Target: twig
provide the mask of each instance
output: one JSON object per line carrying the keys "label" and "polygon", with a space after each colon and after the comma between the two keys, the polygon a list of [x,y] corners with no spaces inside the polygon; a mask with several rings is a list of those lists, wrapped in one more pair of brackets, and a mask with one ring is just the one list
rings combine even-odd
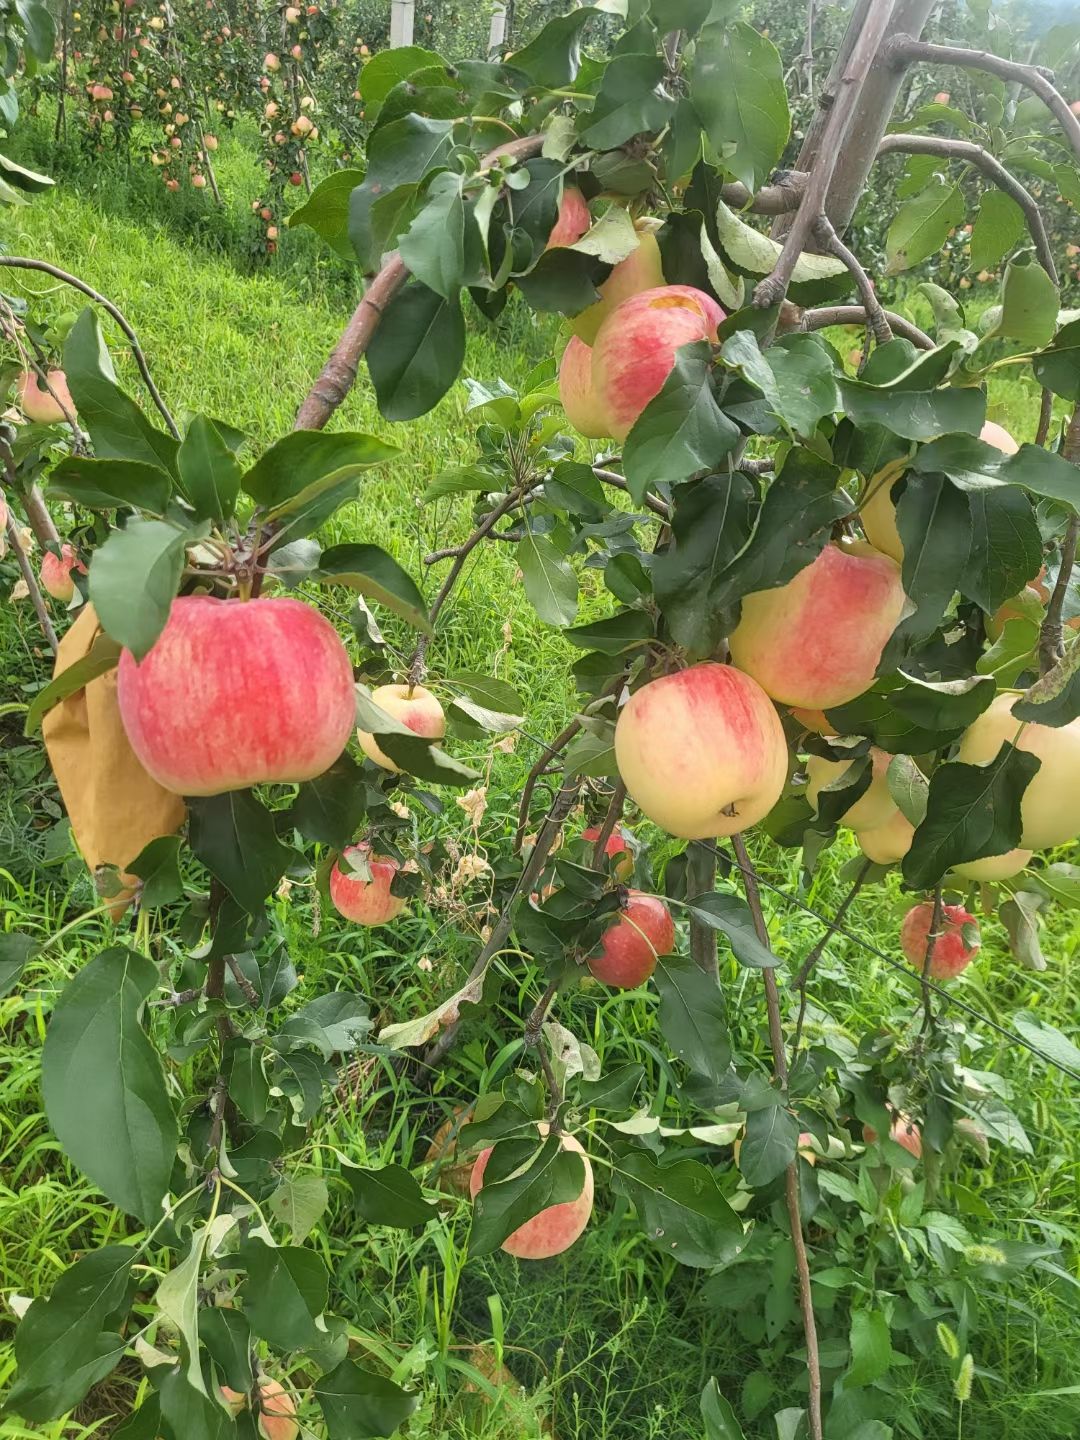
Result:
{"label": "twig", "polygon": [[780,215],[793,212],[798,209],[808,178],[808,171],[788,170],[774,183],[753,192],[737,181],[721,186],[721,198],[733,209],[767,215]]}
{"label": "twig", "polygon": [[[1045,675],[1064,655],[1063,609],[1076,558],[1077,544],[1080,533],[1080,517],[1075,510],[1071,516],[1062,542],[1058,574],[1040,631],[1039,648],[1040,672]],[[1080,405],[1071,418],[1062,448],[1062,456],[1074,464],[1080,464]]]}
{"label": "twig", "polygon": [[933,1025],[934,1021],[931,991],[929,983],[932,963],[938,941],[941,937],[943,916],[942,886],[940,884],[935,888],[931,921],[928,933],[926,949],[921,972],[922,1005],[924,1016],[921,1032],[925,1034]]}
{"label": "twig", "polygon": [[[868,319],[865,305],[836,305],[805,310],[795,328],[799,331],[808,332],[839,325],[864,325]],[[919,347],[927,350],[935,348],[934,340],[910,321],[886,309],[883,313],[891,331]]]}
{"label": "twig", "polygon": [[901,69],[912,63],[942,64],[983,70],[1007,82],[1015,82],[1029,89],[1046,105],[1060,125],[1076,155],[1080,159],[1080,118],[1073,114],[1069,105],[1053,83],[1053,72],[1041,67],[1008,60],[987,51],[925,42],[908,35],[894,35],[883,48],[883,57],[893,69]]}
{"label": "twig", "polygon": [[229,970],[237,986],[250,1006],[257,1009],[260,1004],[260,996],[252,983],[244,974],[235,955],[226,955],[226,962]]}
{"label": "twig", "polygon": [[515,835],[514,846],[515,853],[520,851],[528,826],[530,803],[536,785],[553,758],[562,751],[581,730],[583,723],[580,717],[574,717],[549,745],[545,746],[527,775],[519,806],[518,824]]}
{"label": "twig", "polygon": [[180,433],[174,420],[153,380],[145,357],[135,332],[118,308],[106,297],[81,280],[67,272],[44,261],[26,257],[10,256],[0,256],[0,266],[44,272],[84,294],[107,312],[123,332],[149,394],[173,437],[179,441]]}
{"label": "twig", "polygon": [[605,817],[594,845],[591,866],[593,870],[600,871],[605,868],[606,854],[606,847],[621,817],[626,797],[626,788],[621,779],[615,784]]}
{"label": "twig", "polygon": [[[802,1226],[799,1195],[798,1156],[785,1169],[785,1194],[799,1283],[799,1299],[807,1350],[809,1434],[812,1440],[823,1440],[821,1401],[822,1393],[819,1347],[813,1306],[810,1272]],[[763,971],[771,1048],[776,1076],[782,1090],[787,1091],[788,1071],[778,993],[774,971],[770,968]],[[742,834],[736,833],[731,840],[739,866],[743,873],[748,905],[751,911],[756,934],[762,945],[769,946],[769,938],[762,908],[756,873],[750,861]]]}
{"label": "twig", "polygon": [[[525,538],[528,532],[523,529],[496,531],[488,531],[487,539],[507,543],[518,543]],[[433,552],[423,557],[424,566],[428,566],[460,555],[462,546],[444,548]]]}
{"label": "twig", "polygon": [[807,983],[814,968],[824,953],[826,946],[839,929],[850,907],[865,881],[874,862],[866,860],[861,867],[850,889],[839,905],[832,919],[821,938],[811,951],[795,978],[790,983],[790,988],[799,992],[800,1004],[791,1054],[791,1064],[794,1065],[801,1042],[807,1007]]}
{"label": "twig", "polygon": [[813,236],[825,250],[829,251],[844,263],[852,277],[866,313],[868,326],[877,344],[882,345],[892,340],[893,336],[888,320],[879,300],[873,283],[859,259],[841,239],[830,221],[823,213],[818,218],[813,227]]}
{"label": "twig", "polygon": [[[601,466],[592,466],[593,474],[606,485],[620,490],[625,493],[629,493],[629,487],[625,479],[619,474]],[[666,521],[670,519],[670,508],[666,502],[651,493],[646,493],[642,503],[655,514]]]}
{"label": "twig", "polygon": [[832,178],[845,142],[853,111],[869,69],[876,56],[892,15],[894,0],[878,0],[867,15],[843,72],[825,126],[817,162],[810,172],[798,209],[773,270],[754,288],[753,305],[766,310],[779,303],[785,296],[797,261],[806,247],[818,218],[825,213],[825,204]]}
{"label": "twig", "polygon": [[1059,283],[1055,261],[1039,205],[1023,184],[1014,176],[987,150],[973,142],[905,133],[885,135],[878,146],[877,156],[894,153],[924,154],[948,160],[960,160],[978,169],[1022,209],[1035,247],[1037,258],[1055,285]]}
{"label": "twig", "polygon": [[557,984],[552,983],[547,987],[526,1021],[523,1037],[525,1047],[535,1050],[544,1075],[549,1095],[548,1117],[554,1131],[557,1111],[564,1098],[543,1041],[543,1024],[551,1003],[557,992]]}
{"label": "twig", "polygon": [[214,1082],[209,1099],[209,1104],[213,1118],[206,1149],[210,1155],[216,1157],[220,1148],[226,1109],[228,1101],[228,1085],[224,1074],[219,1074]]}
{"label": "twig", "polygon": [[58,639],[36,577],[28,557],[22,549],[19,533],[12,511],[9,506],[6,517],[5,528],[9,544],[14,553],[36,615],[46,639],[54,655],[58,652]]}

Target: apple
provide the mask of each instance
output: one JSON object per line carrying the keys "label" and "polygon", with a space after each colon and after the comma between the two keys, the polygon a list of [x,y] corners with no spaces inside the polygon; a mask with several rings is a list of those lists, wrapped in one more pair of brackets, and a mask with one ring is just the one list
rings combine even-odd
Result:
{"label": "apple", "polygon": [[60,556],[49,550],[44,551],[40,571],[41,586],[50,596],[64,603],[71,602],[75,589],[72,571],[77,571],[83,575],[87,574],[87,568],[79,558],[71,544],[65,542],[62,546]]}
{"label": "apple", "polygon": [[897,863],[904,857],[910,848],[914,834],[914,827],[898,808],[888,821],[875,827],[869,827],[855,832],[855,838],[864,855],[875,863],[885,865]]}
{"label": "apple", "polygon": [[994,613],[986,618],[985,627],[986,635],[991,642],[996,642],[1004,631],[1006,623],[1011,619],[1029,619],[1040,625],[1044,615],[1045,600],[1039,588],[1033,583],[1025,586],[1023,591],[1003,602]]}
{"label": "apple", "polygon": [[371,876],[369,881],[347,865],[344,870],[336,860],[329,878],[330,895],[336,908],[345,918],[370,927],[382,925],[397,917],[406,907],[406,900],[391,893],[390,886],[400,867],[394,859],[373,854],[368,844],[348,846],[342,854],[347,862],[353,855],[366,864]]}
{"label": "apple", "polygon": [[639,238],[636,250],[614,266],[608,278],[598,286],[601,299],[570,319],[571,332],[587,344],[592,346],[601,325],[614,308],[627,299],[644,291],[664,286],[665,282],[659,245],[651,227],[655,222],[647,220],[640,220],[634,223]]}
{"label": "apple", "polygon": [[788,771],[787,745],[777,712],[755,680],[731,666],[706,661],[648,682],[635,692],[620,711],[615,730],[615,762],[630,797],[649,819],[672,834],[689,840],[725,836],[750,827],[769,813],[781,795]]}
{"label": "apple", "polygon": [[[936,980],[946,980],[955,977],[974,959],[980,947],[980,941],[977,937],[969,947],[964,938],[963,929],[965,925],[973,925],[978,936],[977,918],[960,905],[942,905],[941,931],[935,943],[929,971],[930,977]],[[912,907],[905,916],[901,926],[900,939],[901,947],[908,961],[921,972],[924,965],[934,910],[933,901],[925,901]]]}
{"label": "apple", "polygon": [[290,50],[290,55],[296,60],[302,59],[303,51],[301,44],[294,44]]}
{"label": "apple", "polygon": [[125,649],[118,664],[117,693],[121,718],[130,743],[142,765],[164,788],[183,795],[213,795],[262,783],[287,783],[312,779],[326,771],[343,752],[355,721],[355,692],[350,659],[336,630],[323,616],[297,599],[285,598],[227,601],[202,595],[174,599],[165,629],[141,662]]}
{"label": "apple", "polygon": [[213,152],[218,149],[219,142],[215,135],[207,133],[203,137],[203,146],[208,151]]}
{"label": "apple", "polygon": [[935,104],[948,105],[950,101],[950,93],[945,91],[939,91],[933,98]]}
{"label": "apple", "polygon": [[287,24],[294,25],[300,22],[301,12],[299,8],[294,6],[288,6],[283,13]]}
{"label": "apple", "polygon": [[[897,1114],[890,1128],[889,1138],[909,1152],[916,1159],[921,1159],[922,1153],[921,1133],[918,1126],[906,1116]],[[874,1145],[878,1140],[877,1131],[865,1124],[862,1132],[865,1143]]]}
{"label": "apple", "polygon": [[[892,498],[892,492],[899,475],[891,476],[887,467],[870,478],[866,483],[859,509],[859,516],[866,539],[877,549],[902,565],[904,552],[896,521],[896,508]],[[1019,448],[1012,436],[1002,427],[994,422],[988,421],[981,428],[979,439],[1008,455],[1016,453]]]}
{"label": "apple", "polygon": [[179,181],[174,178],[166,179],[166,188],[174,192],[179,190]]}
{"label": "apple", "polygon": [[271,119],[277,116],[280,108],[275,101],[268,101],[264,108],[264,115],[266,119]]}
{"label": "apple", "polygon": [[301,114],[295,120],[290,127],[293,135],[299,138],[309,135],[314,128],[314,123],[307,114]]}
{"label": "apple", "polygon": [[1028,849],[1015,848],[1003,854],[965,863],[953,867],[953,874],[972,881],[990,883],[1011,878],[1020,872],[1028,863],[1032,857],[1032,851]]}
{"label": "apple", "polygon": [[[853,829],[873,829],[890,821],[897,808],[889,791],[886,774],[893,755],[871,746],[871,781],[869,787],[842,816],[842,823]],[[830,760],[811,754],[806,765],[808,778],[805,793],[816,814],[819,808],[818,799],[821,791],[840,779],[856,763],[851,760]]]}
{"label": "apple", "polygon": [[784,585],[743,597],[741,617],[729,640],[732,663],[755,678],[772,699],[802,707],[823,710],[844,704],[864,692],[872,683],[884,649],[903,612],[905,601],[898,564],[863,541],[828,543],[815,560]]}
{"label": "apple", "polygon": [[260,1382],[258,1389],[258,1430],[264,1440],[296,1440],[299,1430],[296,1414],[296,1405],[293,1397],[276,1379],[266,1379]]}
{"label": "apple", "polygon": [[656,897],[631,889],[626,904],[602,935],[597,952],[585,961],[593,976],[604,983],[620,989],[635,988],[645,982],[653,972],[658,957],[672,953],[675,942],[675,927],[668,907]]}
{"label": "apple", "polygon": [[591,226],[591,218],[586,201],[579,188],[573,185],[565,185],[560,198],[557,220],[549,234],[545,249],[574,245]]}
{"label": "apple", "polygon": [[289,176],[289,183],[295,186],[300,186],[303,182],[303,177],[300,171],[294,171]]}
{"label": "apple", "polygon": [[962,736],[956,759],[968,764],[985,765],[995,758],[1006,741],[1014,742],[1018,749],[1037,756],[1043,764],[1024,792],[1021,804],[1022,833],[1019,844],[1026,850],[1042,850],[1070,842],[1080,834],[1080,718],[1056,729],[1033,722],[1023,725],[1012,713],[1012,706],[1020,696],[1018,691],[1000,692],[986,709]]}
{"label": "apple", "polygon": [[[591,1215],[594,1198],[594,1183],[591,1165],[582,1145],[571,1135],[560,1132],[561,1147],[582,1156],[585,1171],[583,1189],[575,1200],[549,1206],[511,1233],[500,1248],[522,1260],[546,1259],[562,1253],[573,1245],[583,1232]],[[483,1186],[483,1178],[493,1147],[489,1147],[480,1153],[473,1167],[469,1180],[470,1195],[474,1199]],[[548,1126],[542,1122],[538,1128],[542,1134],[548,1134]]]}
{"label": "apple", "polygon": [[206,177],[200,173],[197,173],[192,176],[192,180],[191,182],[194,188],[200,189],[206,187],[207,183]]}
{"label": "apple", "polygon": [[76,413],[64,371],[60,369],[52,369],[47,372],[48,390],[42,386],[38,375],[32,371],[22,371],[17,383],[16,398],[19,406],[30,421],[45,424],[65,422],[64,407],[71,415]]}
{"label": "apple", "polygon": [[623,441],[644,409],[660,390],[674,367],[677,348],[694,341],[717,338],[717,328],[725,313],[711,297],[694,287],[673,285],[642,291],[617,305],[599,327],[593,348],[592,379],[595,398],[607,422],[607,433],[617,440]]}
{"label": "apple", "polygon": [[790,712],[794,719],[807,730],[827,738],[837,735],[835,727],[822,710],[816,710],[799,707],[790,707]]}
{"label": "apple", "polygon": [[[374,690],[371,696],[373,702],[388,714],[422,738],[433,740],[441,739],[445,733],[445,713],[437,697],[423,686],[405,683],[384,685]],[[357,738],[364,753],[378,765],[394,773],[400,773],[400,768],[381,750],[373,734],[357,729]]]}
{"label": "apple", "polygon": [[268,241],[275,241],[278,237],[279,232],[277,225],[268,225],[266,232],[266,237]]}
{"label": "apple", "polygon": [[559,370],[558,384],[560,400],[569,422],[585,438],[605,438],[609,432],[606,417],[597,400],[592,383],[592,349],[576,336],[572,336],[564,350]]}
{"label": "apple", "polygon": [[[634,857],[620,829],[616,827],[606,841],[605,854],[609,859],[619,857],[613,867],[613,874],[620,882],[627,882],[632,877],[634,869]],[[599,839],[601,832],[599,827],[593,826],[585,829],[582,833],[582,839],[593,847]]]}

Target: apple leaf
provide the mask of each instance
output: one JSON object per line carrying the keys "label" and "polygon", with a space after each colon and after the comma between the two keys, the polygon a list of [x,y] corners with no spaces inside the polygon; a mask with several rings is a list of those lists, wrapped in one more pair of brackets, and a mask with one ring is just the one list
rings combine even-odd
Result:
{"label": "apple leaf", "polygon": [[699,1160],[687,1158],[664,1164],[646,1150],[633,1150],[613,1161],[611,1176],[613,1190],[631,1200],[644,1235],[658,1252],[690,1267],[703,1268],[730,1264],[749,1241],[750,1232],[723,1195],[714,1170]]}
{"label": "apple leaf", "polygon": [[412,578],[387,552],[375,545],[354,543],[334,546],[322,552],[319,564],[312,574],[313,579],[324,584],[339,583],[347,585],[369,599],[377,601],[409,623],[429,635],[434,633],[428,617],[424,599]]}

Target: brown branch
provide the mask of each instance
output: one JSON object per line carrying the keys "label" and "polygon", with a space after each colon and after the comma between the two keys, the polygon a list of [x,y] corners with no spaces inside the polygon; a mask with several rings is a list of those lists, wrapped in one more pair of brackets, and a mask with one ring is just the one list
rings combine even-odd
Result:
{"label": "brown branch", "polygon": [[954,159],[971,165],[979,170],[1022,209],[1035,247],[1037,258],[1055,285],[1060,282],[1040,207],[1029,191],[986,149],[972,142],[904,133],[896,133],[884,136],[877,149],[878,157],[892,153],[924,154],[947,160]]}
{"label": "brown branch", "polygon": [[[797,1154],[785,1171],[785,1194],[799,1283],[799,1299],[807,1353],[808,1387],[808,1419],[810,1440],[822,1440],[822,1388],[819,1348],[812,1296],[810,1271],[802,1225],[799,1195],[798,1160]],[[788,1071],[778,993],[774,971],[770,968],[763,971],[765,987],[770,1043],[776,1077],[782,1089],[787,1090]],[[747,898],[757,937],[768,948],[769,941],[756,874],[750,861],[742,834],[737,833],[731,837],[736,859],[743,874]]]}
{"label": "brown branch", "polygon": [[830,252],[844,263],[852,277],[858,294],[866,312],[868,325],[877,344],[882,345],[892,340],[893,336],[888,319],[878,297],[873,283],[859,259],[841,239],[830,221],[823,213],[818,218],[813,228],[813,236],[825,250]]}
{"label": "brown branch", "polygon": [[[42,495],[37,486],[33,485],[21,497],[28,522],[39,544],[43,548],[49,544],[60,545],[60,536]],[[9,469],[9,477],[14,484],[13,470]],[[6,454],[11,455],[4,446]]]}
{"label": "brown branch", "polygon": [[58,639],[36,577],[28,557],[22,549],[19,533],[12,511],[8,506],[5,527],[9,544],[14,553],[36,615],[48,644],[55,655],[58,650]]}
{"label": "brown branch", "polygon": [[543,1034],[543,1024],[551,1003],[557,992],[557,984],[552,983],[547,987],[528,1018],[524,1029],[523,1040],[526,1048],[535,1050],[543,1072],[549,1095],[548,1118],[554,1130],[558,1128],[555,1123],[558,1108],[562,1103],[563,1095],[544,1045]]}
{"label": "brown branch", "polygon": [[581,730],[583,723],[580,717],[575,717],[551,743],[545,747],[527,775],[519,806],[518,824],[515,835],[514,846],[515,853],[520,851],[527,831],[530,803],[536,785],[553,758],[560,753]]}
{"label": "brown branch", "polygon": [[244,974],[235,955],[228,955],[225,960],[235,983],[240,990],[248,1004],[253,1008],[258,1008],[260,1004],[260,996],[252,983]]}
{"label": "brown branch", "polygon": [[1034,444],[1041,446],[1045,446],[1048,438],[1053,416],[1053,405],[1054,397],[1053,392],[1044,388],[1042,392],[1038,425]]}
{"label": "brown branch", "polygon": [[721,198],[733,209],[768,215],[786,214],[797,210],[808,178],[805,171],[789,170],[773,184],[765,186],[753,193],[738,181],[721,186]]}
{"label": "brown branch", "polygon": [[[595,476],[605,484],[629,494],[629,487],[627,482],[622,476],[611,470],[603,467],[594,465],[592,469]],[[642,502],[648,509],[665,521],[670,519],[671,512],[668,504],[659,497],[647,492]]]}
{"label": "brown branch", "polygon": [[805,1020],[808,996],[806,987],[812,971],[822,956],[828,943],[841,927],[848,911],[864,883],[874,862],[865,860],[848,892],[839,905],[824,933],[807,957],[795,978],[790,983],[790,988],[799,992],[800,1002],[794,1038],[792,1044],[791,1063],[793,1066],[800,1047]]}
{"label": "brown branch", "polygon": [[879,0],[869,11],[853,45],[828,114],[816,163],[810,172],[799,206],[773,270],[755,287],[752,304],[757,308],[769,309],[785,297],[796,263],[806,247],[818,218],[825,213],[826,200],[835,170],[845,143],[855,106],[870,68],[882,43],[892,14],[894,0]]}
{"label": "brown branch", "polygon": [[1052,72],[1044,68],[1005,59],[988,51],[925,42],[908,35],[894,35],[887,42],[882,55],[892,69],[902,69],[913,63],[941,64],[983,70],[1007,82],[1014,82],[1029,89],[1046,105],[1060,125],[1076,155],[1080,159],[1080,118],[1073,114],[1068,103],[1054,85]]}
{"label": "brown branch", "polygon": [[626,797],[626,788],[620,778],[614,788],[605,817],[594,845],[591,866],[593,870],[600,871],[605,868],[607,845],[621,817]]}
{"label": "brown branch", "polygon": [[[294,429],[322,429],[347,396],[356,380],[360,358],[366,351],[387,308],[408,279],[409,272],[395,251],[387,260],[371,282],[335,347],[298,411],[294,424]],[[539,153],[544,143],[544,136],[527,136],[498,146],[483,159],[481,169],[487,169],[503,158],[522,160]]]}
{"label": "brown branch", "polygon": [[147,390],[173,437],[179,441],[181,435],[174,420],[154,382],[136,334],[120,310],[109,299],[75,276],[47,262],[31,258],[0,255],[0,266],[43,272],[67,284],[85,295],[106,311],[124,333]]}
{"label": "brown branch", "polygon": [[[805,310],[795,328],[800,331],[809,332],[837,325],[864,325],[867,319],[866,307],[859,305],[837,305]],[[908,320],[894,312],[885,310],[884,315],[892,331],[922,349],[935,349],[934,341],[924,332]]]}
{"label": "brown branch", "polygon": [[[1076,558],[1077,544],[1080,533],[1080,517],[1075,510],[1071,516],[1062,542],[1058,574],[1040,631],[1039,647],[1040,671],[1045,675],[1064,655],[1063,609]],[[1062,456],[1075,465],[1080,465],[1080,405],[1071,418],[1062,448]]]}

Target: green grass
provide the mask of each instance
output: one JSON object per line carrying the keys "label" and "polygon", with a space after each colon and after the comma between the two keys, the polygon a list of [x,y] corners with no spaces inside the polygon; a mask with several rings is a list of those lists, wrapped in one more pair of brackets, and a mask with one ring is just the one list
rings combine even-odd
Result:
{"label": "green grass", "polygon": [[[584,1240],[560,1261],[531,1268],[501,1256],[463,1266],[464,1205],[421,1237],[355,1228],[340,1181],[333,1181],[333,1221],[321,1243],[335,1281],[331,1305],[422,1390],[422,1407],[410,1435],[452,1440],[533,1437],[554,1408],[558,1440],[670,1440],[701,1435],[697,1396],[711,1373],[744,1417],[749,1440],[772,1436],[771,1411],[801,1402],[799,1356],[771,1353],[760,1332],[764,1301],[732,1309],[725,1278],[677,1267],[648,1246],[601,1181],[598,1213]],[[62,191],[5,221],[8,249],[57,261],[118,301],[140,335],[159,385],[175,413],[200,410],[246,427],[257,449],[285,432],[347,314],[337,286],[290,269],[253,276],[240,273],[227,254],[176,236],[168,225],[110,214],[99,193]],[[968,1299],[977,1376],[962,1432],[986,1440],[1032,1440],[1080,1433],[1075,1374],[1080,1196],[1080,1098],[1075,1085],[988,1030],[971,1027],[973,1065],[1006,1077],[1034,1148],[1030,1157],[995,1146],[985,1166],[964,1153],[944,1188],[945,1205],[962,1208],[976,1237],[1057,1238],[1066,1257],[1058,1273],[1046,1267],[976,1287]],[[33,965],[26,990],[0,1001],[0,1296],[45,1292],[76,1253],[124,1233],[126,1227],[64,1160],[41,1115],[39,1051],[54,991],[113,931],[94,918]],[[512,754],[494,753],[488,778],[488,810],[473,838],[454,802],[425,831],[493,855],[506,844],[526,768],[574,706],[566,668],[574,653],[526,604],[508,547],[483,547],[444,614],[430,657],[434,675],[461,667],[503,674],[528,699],[528,723]],[[361,933],[317,912],[304,885],[274,902],[307,994],[344,985],[363,992],[380,1022],[426,1009],[456,986],[471,955],[468,939],[487,918],[484,882],[438,894],[390,931]],[[363,376],[334,423],[396,440],[403,456],[365,482],[361,499],[333,522],[334,537],[377,542],[420,574],[422,555],[467,533],[468,505],[460,500],[421,510],[416,499],[431,476],[472,453],[462,386],[419,424],[396,428],[380,419]],[[314,1133],[299,1167],[334,1174],[333,1146],[349,1156],[417,1164],[444,1115],[509,1074],[518,1057],[487,1027],[473,1034],[425,1095],[376,1058],[365,1061]],[[0,715],[0,913],[3,925],[49,935],[92,903],[90,887],[69,845],[38,747],[18,739],[18,714]],[[983,951],[955,991],[1004,1025],[1023,1007],[1072,1032],[1080,973],[1080,923],[1059,910],[1043,926],[1049,970],[1030,974],[1011,961],[999,922],[986,921]],[[891,1029],[901,1049],[912,1046],[913,987],[862,947],[838,937],[819,966],[809,1033],[857,1038],[874,1029]],[[654,996],[604,997],[586,989],[560,1002],[559,1019],[596,1048],[605,1066],[635,1059],[647,1066],[650,1090],[672,1095],[653,1039]],[[516,381],[555,347],[556,331],[515,308],[503,325],[470,334],[467,374]],[[961,1433],[943,1357],[895,1372],[898,1432],[943,1440]],[[25,700],[46,673],[30,612],[5,605],[0,620],[5,699]],[[804,891],[791,853],[758,843],[764,877],[827,915],[837,904],[844,845],[829,854]],[[722,979],[738,1044],[765,1057],[760,979],[725,960]],[[892,955],[905,901],[894,884],[857,904],[849,926],[858,938]],[[82,1436],[131,1403],[130,1377],[69,1420],[33,1428],[0,1420],[0,1435]],[[766,890],[765,906],[781,959],[802,958],[821,932],[811,916]],[[1021,437],[1034,432],[1034,394],[1016,381],[994,385],[990,412]],[[461,1387],[477,1377],[475,1344],[502,1358],[525,1391],[497,1385],[488,1405]],[[537,978],[508,965],[501,1006],[515,1020],[537,997]],[[37,313],[69,309],[71,297],[39,274],[16,279]],[[167,930],[154,918],[139,939],[153,956],[169,954]],[[842,1241],[827,1230],[810,1230],[819,1268]],[[10,1375],[10,1323],[0,1315],[0,1392]],[[223,173],[243,175],[242,147],[222,147]],[[139,393],[133,366],[116,347],[124,383]],[[604,606],[596,585],[585,597],[585,613]],[[457,751],[486,765],[484,746]],[[404,648],[408,636],[390,625],[389,638]],[[758,1233],[774,1233],[764,1204]],[[430,596],[443,569],[424,579]]]}

